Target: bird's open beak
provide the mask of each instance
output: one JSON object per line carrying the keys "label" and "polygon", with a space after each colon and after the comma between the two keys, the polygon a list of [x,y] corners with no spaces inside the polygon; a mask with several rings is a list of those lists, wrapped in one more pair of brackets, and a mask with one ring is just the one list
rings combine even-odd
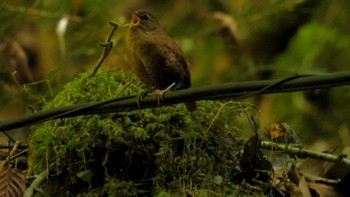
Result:
{"label": "bird's open beak", "polygon": [[141,20],[139,16],[135,13],[133,11],[132,16],[132,24],[134,25],[138,25],[139,24]]}
{"label": "bird's open beak", "polygon": [[141,20],[141,19],[138,14],[137,14],[133,11],[129,9],[128,10],[131,14],[132,18],[130,23],[129,23],[124,26],[136,26],[140,24]]}

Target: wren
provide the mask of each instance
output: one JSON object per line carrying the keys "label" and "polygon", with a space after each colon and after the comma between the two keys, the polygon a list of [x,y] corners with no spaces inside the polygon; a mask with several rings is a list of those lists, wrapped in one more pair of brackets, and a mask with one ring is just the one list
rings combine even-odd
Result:
{"label": "wren", "polygon": [[[184,54],[178,46],[163,30],[153,15],[145,11],[131,11],[132,15],[132,19],[127,34],[127,52],[128,60],[132,70],[136,75],[140,81],[149,86],[162,90],[161,94],[168,90],[177,90],[186,89],[191,87],[191,76],[189,70],[189,63]],[[188,110],[192,111],[196,109],[196,105],[195,102],[184,103]]]}

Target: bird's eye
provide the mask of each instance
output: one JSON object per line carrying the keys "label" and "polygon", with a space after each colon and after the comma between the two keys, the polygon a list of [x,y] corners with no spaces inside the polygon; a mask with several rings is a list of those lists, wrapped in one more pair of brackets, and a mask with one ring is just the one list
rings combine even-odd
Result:
{"label": "bird's eye", "polygon": [[142,19],[147,20],[150,18],[148,14],[146,14],[142,16]]}

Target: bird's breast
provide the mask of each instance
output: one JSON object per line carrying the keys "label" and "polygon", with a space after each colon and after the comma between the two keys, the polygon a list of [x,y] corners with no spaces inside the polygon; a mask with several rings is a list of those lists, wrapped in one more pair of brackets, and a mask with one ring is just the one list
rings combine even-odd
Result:
{"label": "bird's breast", "polygon": [[177,83],[177,89],[182,89],[190,87],[190,75],[188,69],[188,63],[182,52],[178,47],[171,39],[171,38],[161,33],[153,34],[152,32],[142,33],[129,28],[128,47],[128,56],[131,67],[141,81],[158,89],[164,89],[173,83]]}

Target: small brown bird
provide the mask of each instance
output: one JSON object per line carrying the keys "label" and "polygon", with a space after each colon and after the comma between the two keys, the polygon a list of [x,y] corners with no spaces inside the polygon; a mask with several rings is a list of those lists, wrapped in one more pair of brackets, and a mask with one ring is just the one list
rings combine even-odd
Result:
{"label": "small brown bird", "polygon": [[[163,92],[170,90],[177,90],[189,88],[191,87],[191,78],[189,70],[189,64],[182,51],[177,45],[162,29],[153,15],[145,11],[131,11],[132,15],[132,19],[127,34],[127,50],[128,60],[133,71],[142,82],[150,86],[162,90],[160,96],[161,98]],[[194,111],[196,107],[195,102],[186,103],[187,110]]]}

